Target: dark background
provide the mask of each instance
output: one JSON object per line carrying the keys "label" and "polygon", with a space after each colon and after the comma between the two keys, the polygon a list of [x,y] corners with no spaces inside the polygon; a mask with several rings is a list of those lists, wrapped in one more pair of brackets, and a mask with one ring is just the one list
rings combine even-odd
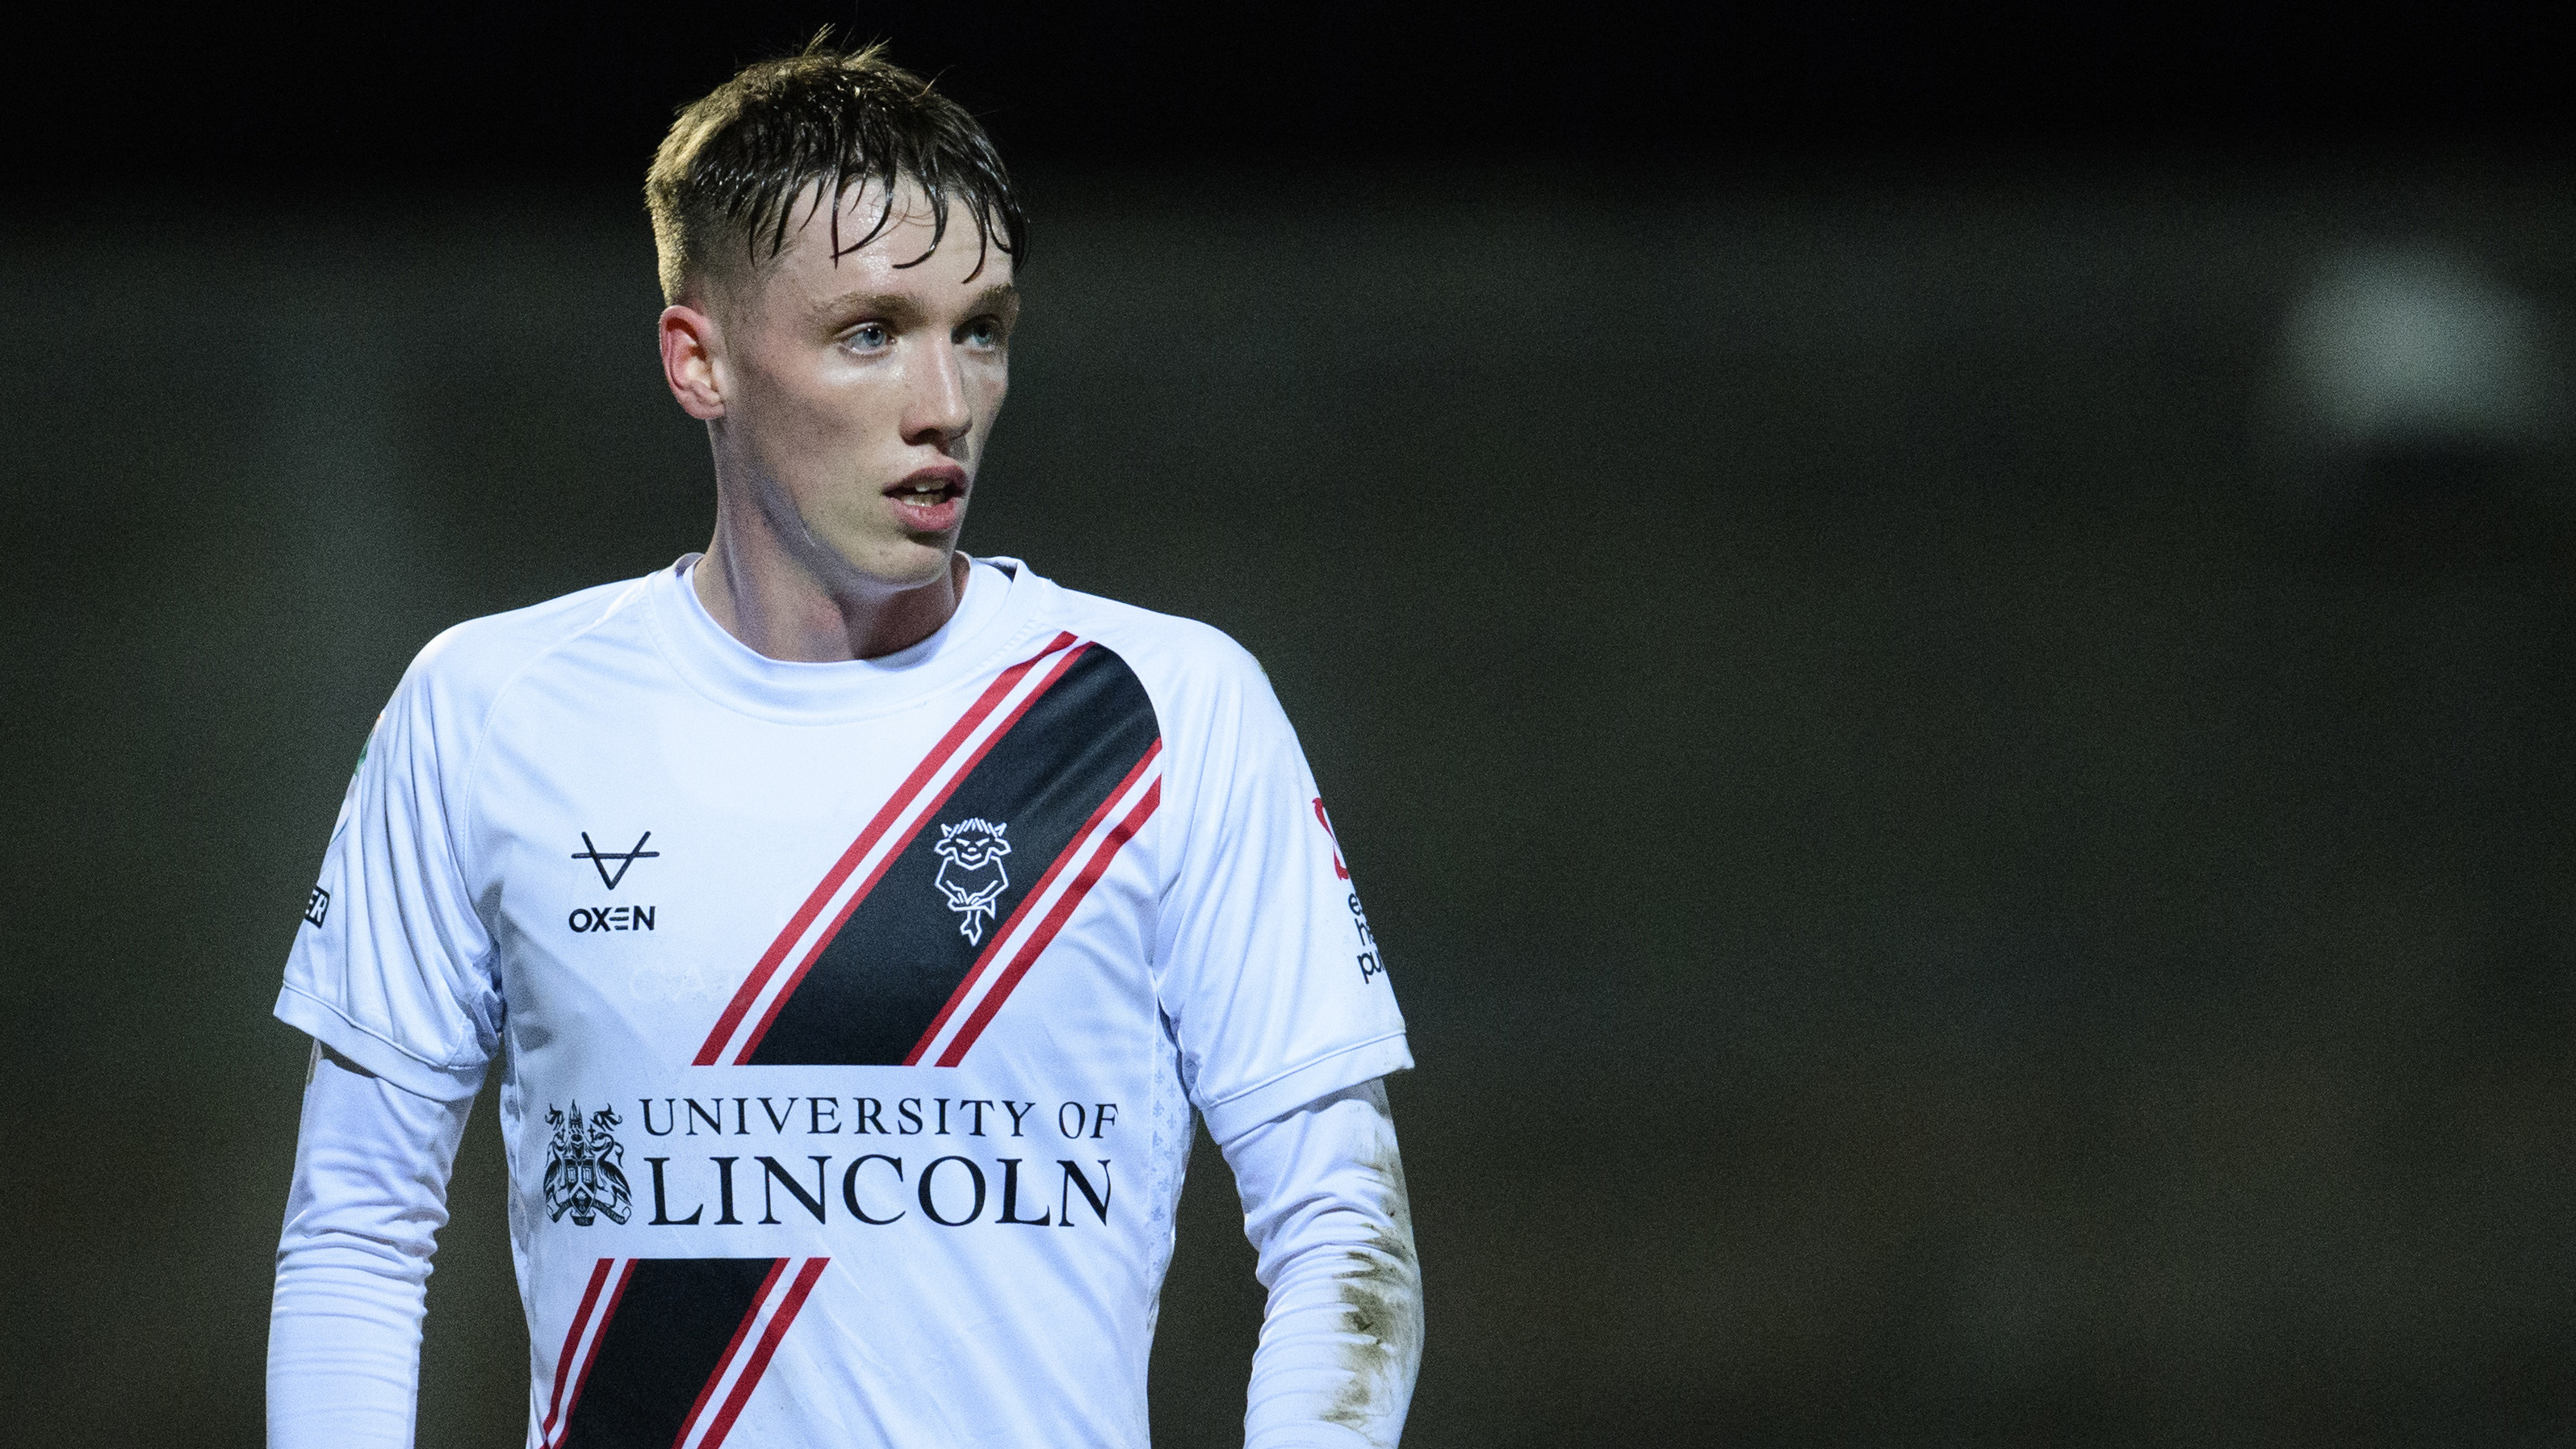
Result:
{"label": "dark background", "polygon": [[[1507,23],[1388,9],[1281,13],[647,4],[282,16],[97,12],[14,59],[0,205],[0,500],[17,600],[0,635],[6,1048],[0,1400],[24,1443],[257,1443],[268,1277],[305,1048],[265,1012],[352,756],[409,655],[444,624],[665,564],[708,531],[706,445],[658,381],[641,167],[674,105],[834,20],[983,110],[1025,181],[1037,230],[1014,393],[965,540],[1084,588],[1214,621],[1259,654],[1301,729],[1394,969],[1422,1069],[1396,1085],[1431,1318],[1412,1444],[2559,1443],[2576,1434],[2576,926],[2570,478],[2552,370],[2576,294],[2565,75],[2535,8],[1746,6],[1725,17],[1600,5]],[[2333,433],[2302,412],[2295,322],[2337,275],[2467,276],[2524,326],[2541,406],[2517,425]],[[432,1297],[421,1442],[496,1445],[518,1434],[525,1372],[488,1104],[469,1135]],[[1223,1165],[1201,1144],[1155,1358],[1158,1439],[1228,1443],[1260,1306]]]}

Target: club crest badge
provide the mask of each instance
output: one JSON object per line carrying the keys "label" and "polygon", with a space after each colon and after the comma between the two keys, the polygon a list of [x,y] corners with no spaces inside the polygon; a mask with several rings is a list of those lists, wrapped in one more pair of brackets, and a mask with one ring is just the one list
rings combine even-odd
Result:
{"label": "club crest badge", "polygon": [[976,816],[952,825],[941,825],[941,839],[934,851],[943,860],[934,882],[951,910],[960,914],[959,932],[971,943],[979,945],[986,926],[996,914],[998,897],[1010,884],[1002,859],[1012,850],[1005,837],[1008,823],[993,823]]}
{"label": "club crest badge", "polygon": [[543,1193],[552,1221],[560,1221],[568,1212],[577,1226],[591,1226],[599,1215],[623,1226],[631,1215],[631,1189],[622,1168],[622,1148],[611,1129],[622,1121],[612,1109],[600,1109],[585,1121],[576,1101],[568,1114],[550,1106],[546,1119],[553,1130],[548,1163],[543,1178]]}

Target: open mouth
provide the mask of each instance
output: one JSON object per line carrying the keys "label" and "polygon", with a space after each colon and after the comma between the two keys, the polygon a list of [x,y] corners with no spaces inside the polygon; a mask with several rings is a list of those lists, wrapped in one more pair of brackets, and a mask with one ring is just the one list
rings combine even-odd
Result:
{"label": "open mouth", "polygon": [[962,497],[965,491],[961,483],[934,478],[910,479],[888,490],[888,495],[900,502],[923,506],[931,506]]}
{"label": "open mouth", "polygon": [[933,530],[945,529],[953,524],[968,489],[963,469],[933,467],[921,470],[886,489],[886,496],[898,504],[915,525]]}

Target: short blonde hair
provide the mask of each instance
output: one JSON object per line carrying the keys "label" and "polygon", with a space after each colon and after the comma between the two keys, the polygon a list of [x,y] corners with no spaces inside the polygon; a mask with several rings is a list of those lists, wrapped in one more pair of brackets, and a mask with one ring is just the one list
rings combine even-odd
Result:
{"label": "short blonde hair", "polygon": [[[1026,220],[998,154],[979,121],[920,77],[884,59],[882,44],[855,51],[835,49],[821,36],[796,55],[755,63],[680,112],[648,171],[644,194],[655,237],[659,278],[666,303],[681,303],[695,280],[752,273],[784,251],[798,197],[819,183],[815,210],[830,212],[835,259],[870,243],[891,224],[899,182],[910,180],[928,194],[934,222],[933,251],[945,236],[950,198],[964,201],[978,229],[979,249],[993,248],[1022,261],[1026,247]],[[840,235],[839,208],[850,191],[877,182],[886,196],[873,228],[853,242]]]}

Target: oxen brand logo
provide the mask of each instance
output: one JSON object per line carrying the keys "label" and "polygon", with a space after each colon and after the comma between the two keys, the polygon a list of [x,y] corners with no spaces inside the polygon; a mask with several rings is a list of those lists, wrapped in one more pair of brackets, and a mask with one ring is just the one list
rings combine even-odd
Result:
{"label": "oxen brand logo", "polygon": [[[638,840],[634,848],[626,852],[603,852],[597,849],[587,831],[581,833],[586,850],[574,853],[571,858],[592,861],[606,889],[614,891],[636,860],[659,857],[660,852],[643,849],[652,832],[648,830]],[[616,862],[617,868],[612,874],[610,862]]]}
{"label": "oxen brand logo", "polygon": [[971,943],[979,945],[987,922],[996,914],[996,900],[1010,883],[1001,859],[1012,851],[1006,839],[1007,823],[993,823],[976,816],[952,825],[941,825],[941,840],[935,849],[942,862],[934,882],[945,898],[950,909],[963,917],[958,930]]}
{"label": "oxen brand logo", "polygon": [[546,1120],[553,1129],[549,1159],[543,1179],[543,1193],[552,1221],[560,1221],[568,1212],[577,1226],[589,1226],[601,1215],[622,1226],[631,1216],[631,1189],[622,1168],[623,1149],[611,1129],[622,1121],[611,1108],[591,1113],[586,1123],[576,1100],[568,1113],[550,1106]]}

